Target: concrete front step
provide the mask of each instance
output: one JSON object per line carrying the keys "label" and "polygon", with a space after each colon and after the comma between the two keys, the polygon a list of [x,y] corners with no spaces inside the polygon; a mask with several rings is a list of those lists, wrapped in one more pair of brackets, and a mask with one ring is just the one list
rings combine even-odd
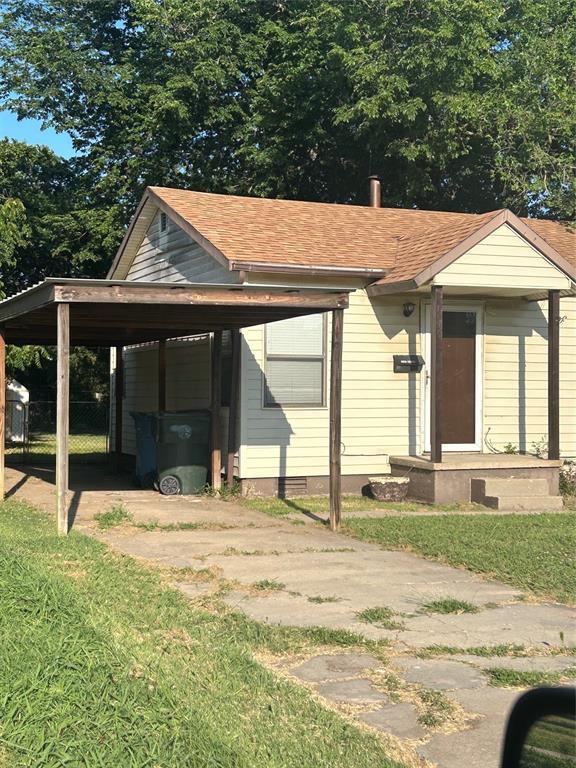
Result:
{"label": "concrete front step", "polygon": [[482,499],[486,497],[501,496],[513,496],[542,497],[550,495],[550,488],[548,482],[545,478],[475,478],[471,480],[471,500],[476,502],[483,503]]}
{"label": "concrete front step", "polygon": [[529,496],[500,495],[498,496],[486,496],[479,502],[492,509],[503,511],[557,511],[563,509],[563,500],[561,496]]}

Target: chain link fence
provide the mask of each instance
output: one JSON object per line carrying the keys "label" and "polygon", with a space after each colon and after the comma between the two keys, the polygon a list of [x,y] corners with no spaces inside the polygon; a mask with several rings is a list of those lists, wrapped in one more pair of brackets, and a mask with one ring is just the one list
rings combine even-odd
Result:
{"label": "chain link fence", "polygon": [[[11,440],[6,446],[6,460],[12,463],[51,463],[55,461],[56,443],[56,403],[52,401],[33,401],[24,406],[19,403],[7,403],[7,422],[17,425]],[[98,401],[70,401],[70,420],[69,453],[71,463],[89,464],[106,462],[108,458],[109,443],[109,404],[107,399]],[[10,408],[15,408],[19,410],[11,414]]]}

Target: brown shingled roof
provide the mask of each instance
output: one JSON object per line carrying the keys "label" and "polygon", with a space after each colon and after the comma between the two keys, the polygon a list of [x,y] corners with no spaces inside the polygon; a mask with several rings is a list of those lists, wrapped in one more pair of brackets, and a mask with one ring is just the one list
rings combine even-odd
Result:
{"label": "brown shingled roof", "polygon": [[[495,211],[479,215],[414,209],[379,208],[214,194],[160,187],[149,187],[145,197],[151,203],[163,208],[211,253],[230,269],[254,269],[265,272],[267,267],[278,270],[299,268],[306,270],[316,268],[334,272],[361,272],[384,284],[409,281],[431,268],[437,261],[456,251],[459,245],[474,238],[476,233],[485,233],[492,223],[504,220],[519,229],[537,246],[542,247],[571,269],[576,266],[576,233],[559,222],[530,219],[520,220],[508,211]],[[114,263],[111,275],[118,265],[125,242]]]}
{"label": "brown shingled roof", "polygon": [[231,262],[241,268],[243,264],[300,265],[333,268],[383,271],[395,266],[398,238],[409,235],[416,236],[442,226],[451,228],[455,232],[466,223],[482,218],[475,215],[406,209],[373,208],[369,207],[211,194],[157,187],[151,187],[150,191],[188,222]]}

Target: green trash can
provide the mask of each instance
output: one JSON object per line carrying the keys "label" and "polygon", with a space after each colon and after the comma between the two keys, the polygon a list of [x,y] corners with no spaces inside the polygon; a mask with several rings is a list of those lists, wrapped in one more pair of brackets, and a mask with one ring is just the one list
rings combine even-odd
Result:
{"label": "green trash can", "polygon": [[158,413],[157,451],[158,487],[163,495],[192,494],[200,492],[206,485],[208,473],[211,419],[210,412],[205,410]]}

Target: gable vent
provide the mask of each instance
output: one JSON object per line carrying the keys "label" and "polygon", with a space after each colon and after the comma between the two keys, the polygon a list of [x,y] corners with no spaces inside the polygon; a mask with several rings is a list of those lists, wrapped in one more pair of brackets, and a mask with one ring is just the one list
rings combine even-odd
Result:
{"label": "gable vent", "polygon": [[278,477],[278,496],[281,498],[290,498],[292,497],[306,495],[308,487],[306,477]]}

